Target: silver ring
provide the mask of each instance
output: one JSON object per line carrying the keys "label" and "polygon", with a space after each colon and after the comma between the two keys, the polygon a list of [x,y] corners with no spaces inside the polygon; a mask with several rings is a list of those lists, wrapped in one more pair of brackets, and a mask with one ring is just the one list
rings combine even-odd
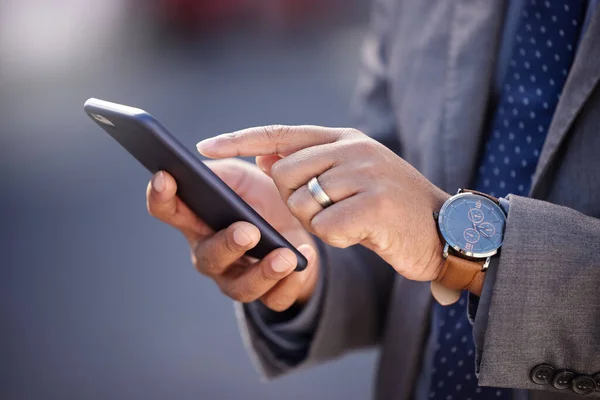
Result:
{"label": "silver ring", "polygon": [[324,208],[331,206],[333,202],[329,196],[325,192],[318,182],[317,177],[312,177],[314,178],[310,179],[307,185],[309,191],[315,200]]}

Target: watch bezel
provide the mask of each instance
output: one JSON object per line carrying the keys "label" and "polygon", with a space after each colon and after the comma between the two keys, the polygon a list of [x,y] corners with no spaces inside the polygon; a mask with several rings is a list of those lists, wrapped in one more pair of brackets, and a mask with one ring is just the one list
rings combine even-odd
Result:
{"label": "watch bezel", "polygon": [[471,252],[464,249],[453,243],[452,239],[448,237],[448,235],[444,227],[444,221],[446,217],[445,211],[454,201],[460,198],[470,196],[475,196],[491,203],[496,207],[503,217],[503,231],[506,224],[506,214],[500,205],[488,198],[479,194],[470,192],[463,192],[450,197],[442,206],[438,215],[438,228],[447,245],[459,254],[474,259],[484,259],[496,255],[503,243],[503,240],[496,249],[483,253]]}

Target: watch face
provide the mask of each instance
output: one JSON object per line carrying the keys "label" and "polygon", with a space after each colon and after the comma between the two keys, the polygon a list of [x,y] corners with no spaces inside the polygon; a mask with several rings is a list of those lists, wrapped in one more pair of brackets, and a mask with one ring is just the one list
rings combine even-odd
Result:
{"label": "watch face", "polygon": [[495,254],[502,244],[506,217],[501,207],[488,198],[473,193],[461,193],[451,198],[445,203],[440,211],[438,221],[441,234],[449,245],[456,250],[471,257],[484,258]]}

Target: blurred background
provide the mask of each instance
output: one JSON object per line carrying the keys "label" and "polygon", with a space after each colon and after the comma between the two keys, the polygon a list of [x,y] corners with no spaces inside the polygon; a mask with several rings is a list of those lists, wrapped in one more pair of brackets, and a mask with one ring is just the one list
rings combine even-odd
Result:
{"label": "blurred background", "polygon": [[357,71],[360,48],[368,17],[369,0],[0,0],[0,247],[0,399],[296,399],[369,398],[375,354],[361,353],[266,384],[261,381],[240,340],[231,304],[212,283],[194,271],[184,239],[177,232],[146,215],[145,190],[150,175],[82,112],[85,99],[95,97],[143,108],[151,112],[190,148],[200,139],[252,125],[287,124],[350,125],[348,107]]}

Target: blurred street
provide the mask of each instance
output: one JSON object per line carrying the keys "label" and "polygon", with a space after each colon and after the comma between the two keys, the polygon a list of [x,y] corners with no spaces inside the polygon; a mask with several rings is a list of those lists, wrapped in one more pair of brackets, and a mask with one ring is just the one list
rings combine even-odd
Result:
{"label": "blurred street", "polygon": [[[64,37],[52,37],[52,29],[35,31],[47,44],[29,38],[26,33],[0,19],[0,185],[0,225],[2,258],[0,272],[0,399],[367,399],[371,394],[374,353],[362,353],[264,385],[243,348],[231,305],[214,284],[194,271],[184,238],[178,233],[146,215],[145,188],[151,175],[83,114],[83,102],[94,97],[147,109],[191,149],[199,139],[249,126],[280,123],[335,126],[350,125],[348,108],[356,77],[360,48],[365,30],[364,21],[342,24],[338,27],[276,37],[240,31],[185,41],[173,39],[154,42],[144,37],[144,24],[125,26],[109,11],[98,10],[96,15],[119,24],[112,26],[100,19],[81,20],[74,26],[63,20]],[[65,19],[88,15],[96,7],[90,3]],[[10,0],[0,7],[10,9]]]}

